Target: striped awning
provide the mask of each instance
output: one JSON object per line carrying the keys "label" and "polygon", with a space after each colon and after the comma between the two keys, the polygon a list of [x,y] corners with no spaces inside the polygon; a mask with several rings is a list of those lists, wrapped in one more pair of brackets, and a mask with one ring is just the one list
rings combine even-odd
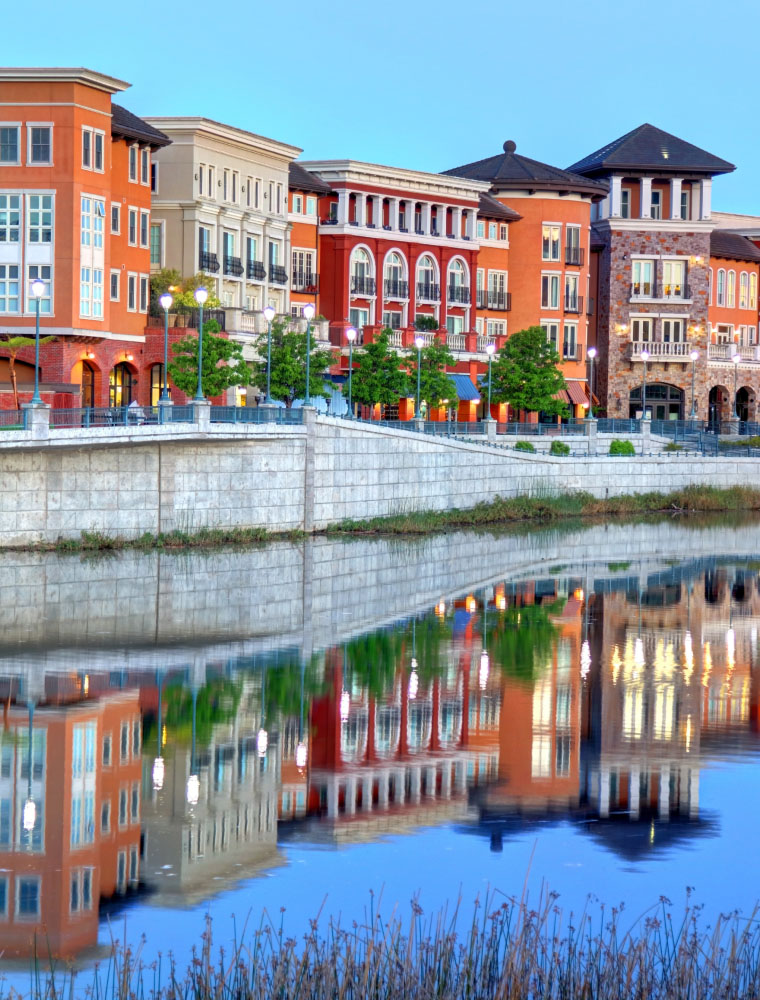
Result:
{"label": "striped awning", "polygon": [[574,381],[568,381],[566,384],[568,399],[571,404],[576,405],[583,405],[588,403],[588,388],[586,382]]}

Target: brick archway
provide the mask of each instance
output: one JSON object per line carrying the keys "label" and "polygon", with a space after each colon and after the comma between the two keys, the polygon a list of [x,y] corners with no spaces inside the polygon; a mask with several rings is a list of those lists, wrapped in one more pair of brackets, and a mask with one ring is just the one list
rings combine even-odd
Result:
{"label": "brick archway", "polygon": [[756,392],[749,386],[743,385],[737,390],[736,405],[737,412],[740,420],[747,422],[752,422],[756,420],[757,414]]}
{"label": "brick archway", "polygon": [[708,422],[712,425],[731,418],[732,414],[732,401],[731,392],[725,385],[716,385],[711,388],[708,397]]}

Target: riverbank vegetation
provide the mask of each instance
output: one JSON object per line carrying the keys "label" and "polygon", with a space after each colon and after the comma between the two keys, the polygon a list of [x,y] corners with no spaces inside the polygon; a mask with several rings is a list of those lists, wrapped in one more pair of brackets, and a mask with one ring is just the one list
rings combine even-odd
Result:
{"label": "riverbank vegetation", "polygon": [[665,898],[642,916],[590,904],[579,914],[562,912],[554,894],[544,894],[537,907],[494,895],[476,907],[470,924],[455,910],[426,917],[415,899],[409,921],[394,914],[386,921],[373,897],[364,920],[343,928],[338,921],[312,922],[304,937],[288,936],[279,914],[275,923],[264,918],[256,931],[244,929],[229,949],[214,946],[210,919],[186,969],[170,954],[150,962],[137,950],[114,944],[109,960],[76,978],[65,965],[50,971],[42,960],[33,963],[31,990],[32,1000],[65,1000],[81,993],[104,1000],[231,1000],[427,1000],[492,1000],[573,1000],[583,998],[642,1000],[736,1000],[760,996],[760,929],[757,914],[721,916],[707,927],[698,907],[692,905],[687,891],[686,907],[678,913]]}

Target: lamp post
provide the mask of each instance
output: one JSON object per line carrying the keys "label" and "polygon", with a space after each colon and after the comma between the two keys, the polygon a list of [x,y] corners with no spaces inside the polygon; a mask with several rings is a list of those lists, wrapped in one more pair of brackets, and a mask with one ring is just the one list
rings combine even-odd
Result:
{"label": "lamp post", "polygon": [[35,302],[35,370],[34,393],[31,402],[34,406],[42,404],[42,400],[39,391],[39,357],[40,335],[40,301],[45,289],[45,284],[41,279],[36,279],[31,282],[31,292]]}
{"label": "lamp post", "polygon": [[357,336],[357,332],[355,328],[351,326],[347,328],[345,335],[349,345],[348,387],[348,417],[350,420],[353,416],[352,403],[352,356],[353,344]]}
{"label": "lamp post", "polygon": [[425,343],[424,339],[420,334],[415,337],[414,343],[417,350],[417,375],[416,398],[415,417],[420,418],[421,374],[421,351]]}
{"label": "lamp post", "polygon": [[271,305],[267,305],[263,310],[263,314],[267,322],[267,378],[265,404],[272,405],[271,392],[271,346],[272,324],[275,314],[275,310]]}
{"label": "lamp post", "polygon": [[641,351],[640,356],[644,366],[643,373],[642,402],[642,419],[647,420],[646,403],[646,389],[647,367],[647,363],[650,357],[650,354],[646,348]]}
{"label": "lamp post", "polygon": [[310,389],[310,362],[311,340],[311,322],[315,313],[315,306],[311,303],[307,303],[303,308],[303,316],[307,319],[306,342],[306,388],[303,406],[311,406]]}
{"label": "lamp post", "polygon": [[595,362],[597,354],[597,349],[594,347],[589,347],[587,351],[587,357],[589,361],[589,412],[593,420],[593,404],[594,374]]}
{"label": "lamp post", "polygon": [[160,398],[161,403],[169,403],[168,386],[168,313],[170,308],[173,303],[173,298],[170,293],[166,292],[159,297],[159,302],[164,311],[164,357],[163,386]]}
{"label": "lamp post", "polygon": [[492,381],[492,360],[496,348],[493,342],[487,344],[485,349],[488,356],[488,372],[487,395],[487,410],[486,419],[491,420],[491,403]]}
{"label": "lamp post", "polygon": [[690,356],[692,364],[691,379],[691,394],[692,398],[690,419],[695,421],[697,416],[695,400],[695,365],[700,356],[698,350],[692,350]]}
{"label": "lamp post", "polygon": [[733,405],[733,418],[738,421],[739,417],[738,410],[737,389],[738,367],[741,360],[741,354],[737,349],[732,357],[734,365],[734,382]]}
{"label": "lamp post", "polygon": [[198,360],[197,389],[194,397],[195,401],[204,401],[204,397],[202,387],[202,359],[203,337],[203,306],[207,300],[208,294],[206,288],[202,287],[195,288],[194,297],[199,307],[198,349]]}
{"label": "lamp post", "polygon": [[28,706],[29,723],[28,732],[28,767],[27,798],[22,809],[22,824],[25,831],[28,835],[28,849],[32,851],[32,838],[36,820],[36,804],[32,796],[33,754],[33,732],[34,702],[29,701]]}

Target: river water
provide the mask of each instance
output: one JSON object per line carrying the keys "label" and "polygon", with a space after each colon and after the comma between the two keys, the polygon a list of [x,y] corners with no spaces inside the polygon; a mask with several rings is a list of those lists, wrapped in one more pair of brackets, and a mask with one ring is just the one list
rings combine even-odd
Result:
{"label": "river water", "polygon": [[184,964],[211,914],[216,942],[228,943],[235,926],[258,926],[264,912],[298,937],[318,912],[358,921],[370,905],[407,912],[413,896],[426,913],[494,891],[499,899],[552,889],[565,910],[583,909],[589,895],[612,907],[624,902],[632,920],[665,895],[678,903],[690,888],[709,916],[755,905],[760,809],[758,628],[760,624],[760,521],[659,520],[493,533],[461,533],[414,541],[317,539],[238,552],[123,554],[93,557],[7,553],[0,556],[0,952],[0,974],[22,990],[34,945],[88,968],[115,938],[141,944],[146,961],[171,950]]}

